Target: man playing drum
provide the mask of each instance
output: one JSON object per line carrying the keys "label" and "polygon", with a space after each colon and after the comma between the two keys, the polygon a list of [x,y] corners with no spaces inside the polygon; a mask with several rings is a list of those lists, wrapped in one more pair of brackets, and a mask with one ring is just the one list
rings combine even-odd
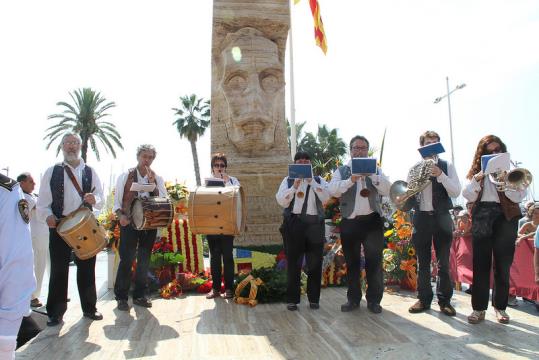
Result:
{"label": "man playing drum", "polygon": [[[61,143],[64,161],[47,169],[42,179],[37,204],[38,217],[45,220],[49,228],[49,245],[51,269],[47,302],[46,307],[49,319],[46,325],[54,326],[59,324],[67,308],[67,297],[69,264],[72,250],[69,246],[59,235],[56,228],[60,219],[79,209],[83,204],[90,208],[101,209],[103,196],[102,184],[94,169],[87,166],[80,157],[81,145],[81,139],[79,135],[74,133],[66,133],[63,137]],[[103,318],[96,308],[97,298],[95,280],[95,268],[96,258],[94,256],[86,260],[74,259],[77,266],[77,283],[83,315],[88,318],[99,321]]]}
{"label": "man playing drum", "polygon": [[[166,197],[167,193],[162,177],[156,175],[150,167],[156,156],[156,150],[154,146],[147,144],[137,147],[137,166],[120,175],[116,185],[114,205],[114,210],[120,222],[120,241],[119,248],[120,260],[114,289],[119,311],[129,311],[128,298],[128,293],[131,283],[131,268],[136,255],[137,262],[135,284],[133,295],[133,304],[149,308],[153,305],[146,295],[148,279],[147,275],[151,252],[157,233],[157,229],[136,230],[132,222],[131,206],[136,198],[144,198],[152,196]],[[143,186],[154,185],[153,190]]]}

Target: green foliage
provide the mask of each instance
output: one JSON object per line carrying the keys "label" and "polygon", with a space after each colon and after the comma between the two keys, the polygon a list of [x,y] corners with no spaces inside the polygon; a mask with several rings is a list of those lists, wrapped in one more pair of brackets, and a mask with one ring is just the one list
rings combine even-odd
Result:
{"label": "green foliage", "polygon": [[[96,140],[98,140],[108,153],[109,151],[115,159],[116,157],[115,145],[123,150],[123,146],[120,141],[121,137],[114,124],[110,122],[101,120],[103,117],[111,115],[105,112],[117,105],[113,102],[107,102],[106,98],[102,97],[100,93],[95,91],[90,88],[84,88],[75,90],[69,93],[73,103],[59,102],[55,105],[64,107],[65,109],[62,113],[50,115],[47,119],[61,119],[58,123],[46,129],[46,134],[44,138],[49,140],[46,146],[47,150],[56,139],[61,139],[65,133],[70,132],[78,133],[82,139],[81,150],[81,157],[86,163],[87,159],[88,143],[99,162],[100,154]],[[61,149],[61,143],[57,147],[57,156]]]}
{"label": "green foliage", "polygon": [[156,252],[151,254],[150,259],[150,268],[158,268],[167,265],[175,265],[179,264],[185,260],[185,256],[179,253],[171,252],[162,253],[160,252]]}
{"label": "green foliage", "polygon": [[347,147],[343,140],[338,136],[337,129],[330,129],[325,125],[318,126],[318,130],[316,135],[310,132],[307,132],[298,145],[298,151],[306,151],[311,157],[311,161],[315,175],[325,176],[335,170],[342,160],[347,151]]}
{"label": "green foliage", "polygon": [[194,94],[187,96],[187,95],[180,97],[180,108],[173,108],[176,116],[178,116],[177,120],[173,122],[177,129],[181,138],[187,138],[191,145],[197,185],[201,185],[200,174],[198,156],[196,146],[197,140],[203,135],[210,124],[210,101],[199,98]]}

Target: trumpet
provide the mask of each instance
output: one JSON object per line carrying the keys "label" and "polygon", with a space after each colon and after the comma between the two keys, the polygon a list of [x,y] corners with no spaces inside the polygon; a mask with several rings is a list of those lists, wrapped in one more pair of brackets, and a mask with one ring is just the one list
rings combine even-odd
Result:
{"label": "trumpet", "polygon": [[522,191],[526,190],[531,183],[533,179],[533,177],[530,171],[524,168],[517,167],[509,171],[504,170],[489,174],[489,178],[492,183],[496,186],[497,191],[502,192],[507,190],[514,191]]}

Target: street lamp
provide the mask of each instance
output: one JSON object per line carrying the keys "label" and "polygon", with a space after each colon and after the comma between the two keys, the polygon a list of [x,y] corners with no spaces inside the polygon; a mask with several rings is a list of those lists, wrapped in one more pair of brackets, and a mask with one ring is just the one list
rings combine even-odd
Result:
{"label": "street lamp", "polygon": [[450,138],[451,148],[451,158],[453,166],[455,166],[454,154],[453,137],[452,124],[451,109],[450,100],[450,96],[452,93],[465,87],[467,85],[464,83],[457,85],[454,89],[450,91],[449,86],[449,82],[448,77],[446,77],[447,89],[447,94],[437,98],[434,100],[434,104],[436,104],[440,102],[445,98],[447,97],[448,102],[449,118]]}
{"label": "street lamp", "polygon": [[7,165],[6,167],[1,169],[2,170],[6,172],[6,176],[9,176],[9,168]]}

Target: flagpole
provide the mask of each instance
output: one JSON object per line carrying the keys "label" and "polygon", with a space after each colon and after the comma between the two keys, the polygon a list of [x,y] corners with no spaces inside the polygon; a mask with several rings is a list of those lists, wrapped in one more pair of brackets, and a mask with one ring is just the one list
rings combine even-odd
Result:
{"label": "flagpole", "polygon": [[295,157],[296,149],[296,137],[295,112],[295,96],[294,83],[293,50],[292,22],[292,6],[290,6],[290,10],[289,14],[290,18],[289,37],[289,51],[290,57],[289,61],[290,71],[290,122],[291,136],[290,140],[291,146],[291,158]]}

